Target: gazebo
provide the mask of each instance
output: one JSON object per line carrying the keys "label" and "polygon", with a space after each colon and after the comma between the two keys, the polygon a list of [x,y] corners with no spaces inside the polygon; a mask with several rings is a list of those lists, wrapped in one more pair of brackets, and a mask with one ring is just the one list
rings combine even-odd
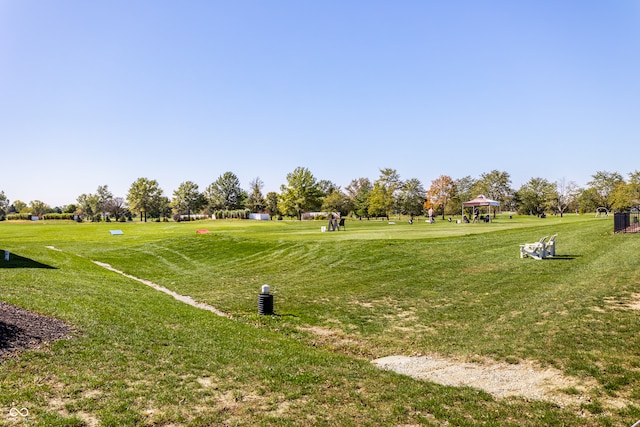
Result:
{"label": "gazebo", "polygon": [[484,195],[479,195],[471,200],[462,203],[462,214],[464,217],[464,207],[487,207],[489,211],[492,206],[500,207],[500,202],[486,198]]}

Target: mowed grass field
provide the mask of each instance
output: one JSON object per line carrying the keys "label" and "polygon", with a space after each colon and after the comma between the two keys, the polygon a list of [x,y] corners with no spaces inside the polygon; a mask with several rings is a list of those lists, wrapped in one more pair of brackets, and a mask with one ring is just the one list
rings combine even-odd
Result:
{"label": "mowed grass field", "polygon": [[[454,222],[348,221],[344,232],[320,233],[325,222],[255,221],[206,221],[187,223],[0,223],[0,248],[24,259],[19,265],[0,260],[0,301],[65,321],[74,328],[74,336],[0,361],[0,425],[104,426],[418,426],[630,426],[640,419],[640,309],[639,235],[613,235],[613,218],[596,218],[590,215],[540,218],[501,215],[490,224],[458,224]],[[567,376],[593,385],[586,389],[566,388],[566,395],[581,395],[580,404],[566,405],[520,397],[497,398],[478,388],[445,386],[379,369],[370,361],[390,355],[436,355],[462,361],[494,361],[556,368]],[[230,315],[229,319],[185,304],[146,285],[96,265],[95,260],[210,305]],[[539,261],[519,258],[519,245],[557,233],[557,258]],[[258,295],[262,285],[269,284],[274,294],[274,316],[257,314]],[[28,417],[10,414],[12,408],[28,408]],[[110,235],[112,229],[123,230],[123,235]]]}

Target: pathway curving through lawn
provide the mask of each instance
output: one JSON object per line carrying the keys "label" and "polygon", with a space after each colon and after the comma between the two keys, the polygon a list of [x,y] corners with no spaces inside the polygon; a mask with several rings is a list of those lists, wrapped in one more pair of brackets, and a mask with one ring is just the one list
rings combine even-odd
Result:
{"label": "pathway curving through lawn", "polygon": [[167,294],[179,301],[185,303],[194,307],[209,311],[219,316],[227,318],[231,318],[232,316],[210,305],[196,301],[192,297],[179,294],[169,289],[154,283],[148,280],[142,279],[126,273],[117,269],[106,263],[93,260],[93,263],[108,270],[119,274],[130,279],[140,282],[154,289]]}

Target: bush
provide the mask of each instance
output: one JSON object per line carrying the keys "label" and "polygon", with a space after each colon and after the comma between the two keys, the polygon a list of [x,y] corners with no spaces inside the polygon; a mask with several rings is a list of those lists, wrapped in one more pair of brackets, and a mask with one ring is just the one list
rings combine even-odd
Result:
{"label": "bush", "polygon": [[236,210],[218,210],[214,212],[215,218],[218,219],[248,219],[251,212],[249,209],[240,209]]}
{"label": "bush", "polygon": [[13,214],[7,215],[7,220],[28,220],[32,219],[30,214],[20,213],[17,214]]}
{"label": "bush", "polygon": [[72,213],[50,213],[43,215],[43,219],[46,220],[73,220],[74,218],[74,214]]}

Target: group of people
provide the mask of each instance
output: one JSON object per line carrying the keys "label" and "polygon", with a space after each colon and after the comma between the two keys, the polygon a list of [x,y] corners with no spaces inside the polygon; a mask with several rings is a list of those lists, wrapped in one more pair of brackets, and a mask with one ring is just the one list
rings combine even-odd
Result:
{"label": "group of people", "polygon": [[330,216],[327,229],[329,231],[334,231],[339,230],[339,226],[344,226],[344,219],[339,219],[333,216]]}
{"label": "group of people", "polygon": [[[471,221],[466,215],[463,215],[462,222],[467,223],[486,222],[490,222],[490,217],[488,214],[485,216],[481,216],[477,207],[474,207],[473,212],[473,216]],[[435,223],[435,212],[431,207],[428,211],[428,218],[427,222],[431,223]],[[409,224],[413,224],[413,218],[409,218]],[[448,222],[452,222],[452,218],[448,218]],[[331,219],[330,222],[331,225]]]}

